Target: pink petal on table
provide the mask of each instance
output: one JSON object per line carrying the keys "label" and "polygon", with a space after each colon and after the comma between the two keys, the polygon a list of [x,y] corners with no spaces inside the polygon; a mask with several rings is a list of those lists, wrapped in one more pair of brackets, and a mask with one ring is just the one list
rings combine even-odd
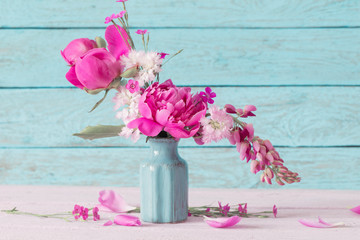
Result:
{"label": "pink petal on table", "polygon": [[209,226],[217,228],[225,228],[230,227],[236,225],[239,221],[240,223],[241,217],[237,216],[232,216],[234,217],[222,218],[214,218],[204,217],[204,220]]}
{"label": "pink petal on table", "polygon": [[140,226],[141,224],[141,223],[138,217],[130,215],[116,215],[114,219],[114,223],[119,225],[126,226]]}
{"label": "pink petal on table", "polygon": [[341,222],[332,224],[328,223],[324,221],[319,217],[318,218],[318,222],[315,222],[302,219],[298,220],[299,222],[300,223],[308,227],[319,228],[331,228],[344,226],[345,224]]}
{"label": "pink petal on table", "polygon": [[98,200],[100,203],[100,205],[97,205],[98,209],[104,211],[121,212],[125,212],[133,210],[136,208],[127,204],[123,198],[112,190],[104,190],[99,192],[99,196]]}
{"label": "pink petal on table", "polygon": [[360,205],[351,209],[350,210],[358,214],[360,214]]}
{"label": "pink petal on table", "polygon": [[113,225],[113,222],[110,220],[108,221],[107,222],[102,225],[104,226],[108,226]]}

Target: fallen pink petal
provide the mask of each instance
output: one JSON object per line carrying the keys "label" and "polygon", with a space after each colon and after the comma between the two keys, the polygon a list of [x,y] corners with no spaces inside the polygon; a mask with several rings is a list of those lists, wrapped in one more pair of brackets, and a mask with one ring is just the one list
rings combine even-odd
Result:
{"label": "fallen pink petal", "polygon": [[217,218],[213,218],[205,217],[204,215],[204,221],[210,226],[216,228],[224,228],[231,227],[235,225],[240,222],[241,218],[242,217],[237,216],[229,217]]}
{"label": "fallen pink petal", "polygon": [[141,222],[139,218],[135,216],[129,215],[117,215],[116,217],[115,215],[114,222],[115,224],[125,226],[140,226],[141,224]]}
{"label": "fallen pink petal", "polygon": [[101,203],[95,207],[97,207],[102,211],[108,211],[121,213],[123,212],[127,212],[136,209],[136,207],[131,206],[127,204],[123,198],[112,190],[104,190],[99,192],[99,197],[98,201]]}
{"label": "fallen pink petal", "polygon": [[341,222],[331,224],[326,222],[319,217],[318,218],[318,222],[311,221],[303,219],[298,220],[299,222],[300,223],[304,225],[304,226],[316,228],[331,228],[345,226],[345,224]]}
{"label": "fallen pink petal", "polygon": [[108,221],[107,222],[102,225],[104,226],[109,226],[113,225],[113,222],[110,220]]}
{"label": "fallen pink petal", "polygon": [[358,214],[360,214],[360,205],[358,206],[350,209],[350,210]]}

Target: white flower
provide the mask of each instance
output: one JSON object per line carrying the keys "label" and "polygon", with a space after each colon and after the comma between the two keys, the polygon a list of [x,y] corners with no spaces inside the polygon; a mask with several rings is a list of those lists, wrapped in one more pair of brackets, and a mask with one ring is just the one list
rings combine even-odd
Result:
{"label": "white flower", "polygon": [[156,74],[162,70],[161,65],[163,60],[160,55],[156,52],[148,52],[131,50],[127,56],[122,56],[120,60],[122,65],[124,65],[126,70],[127,69],[135,66],[139,67],[139,72],[134,78],[134,80],[138,81],[141,88],[145,83],[150,82],[155,80]]}

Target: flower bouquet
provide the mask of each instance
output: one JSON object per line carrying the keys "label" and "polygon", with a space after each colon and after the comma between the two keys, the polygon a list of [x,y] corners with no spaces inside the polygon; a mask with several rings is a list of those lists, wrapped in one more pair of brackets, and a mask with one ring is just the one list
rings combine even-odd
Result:
{"label": "flower bouquet", "polygon": [[[181,138],[192,138],[197,144],[201,145],[228,139],[230,144],[236,146],[240,159],[250,163],[250,171],[255,174],[261,171],[260,180],[269,184],[274,180],[280,185],[293,183],[301,180],[297,173],[291,171],[284,166],[284,162],[269,140],[264,140],[254,134],[253,125],[243,120],[255,116],[256,107],[252,105],[246,105],[242,109],[228,103],[222,107],[214,105],[216,94],[209,86],[202,91],[193,93],[191,87],[178,87],[169,79],[165,81],[160,81],[160,73],[167,62],[173,57],[179,54],[182,50],[170,56],[166,53],[149,50],[149,33],[145,30],[138,30],[134,32],[142,38],[143,50],[137,49],[132,38],[125,4],[126,0],[117,0],[123,4],[123,10],[118,14],[113,14],[105,19],[106,24],[113,23],[106,28],[105,39],[97,36],[94,41],[87,38],[75,39],[68,44],[61,54],[70,67],[65,78],[72,84],[90,94],[97,94],[104,91],[104,97],[96,103],[92,110],[99,106],[111,89],[116,89],[116,94],[113,99],[117,112],[115,116],[125,124],[117,126],[106,126],[102,125],[87,127],[81,132],[73,135],[88,139],[119,136],[130,138],[135,142],[139,140],[141,134],[156,142],[166,142],[166,148],[172,148],[168,154],[160,157],[155,152],[152,160],[157,160],[171,156],[175,156],[177,163],[183,171],[181,177],[175,178],[171,174],[166,180],[178,185],[179,181],[183,182],[187,190],[187,164],[178,156],[176,149],[177,143]],[[187,191],[182,191],[182,195],[175,198],[185,198],[184,210],[187,215]],[[153,150],[157,151],[165,147],[153,146]],[[159,188],[163,184],[157,183],[158,187],[145,186],[152,189]],[[142,198],[141,205],[146,199]],[[140,173],[145,175],[150,173]]]}

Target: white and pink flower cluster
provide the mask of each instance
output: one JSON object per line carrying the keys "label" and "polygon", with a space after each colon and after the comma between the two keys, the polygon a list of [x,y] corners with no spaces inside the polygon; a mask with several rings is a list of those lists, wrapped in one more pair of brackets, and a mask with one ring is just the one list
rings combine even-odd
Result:
{"label": "white and pink flower cluster", "polygon": [[[159,75],[162,70],[167,53],[148,50],[149,38],[149,33],[146,29],[135,31],[141,37],[145,50],[136,50],[130,32],[125,4],[126,0],[121,0],[125,9],[118,14],[114,14],[106,18],[105,23],[114,23],[106,28],[105,35],[106,41],[98,36],[95,40],[82,38],[71,41],[61,54],[70,67],[66,77],[69,82],[91,94],[96,94],[103,90],[107,92],[111,89],[116,89],[117,93],[113,99],[117,118],[122,120],[124,125],[118,135],[131,139],[135,142],[139,140],[141,134],[151,137],[192,138],[200,145],[227,139],[235,146],[240,155],[240,159],[250,161],[250,170],[255,174],[262,170],[261,181],[271,184],[274,177],[278,184],[291,183],[300,181],[298,174],[290,171],[284,166],[284,162],[269,140],[263,140],[254,134],[253,125],[245,123],[239,119],[255,116],[256,106],[248,105],[241,109],[227,103],[224,108],[214,105],[216,94],[209,86],[199,93],[192,93],[190,87],[178,87],[169,79],[160,84]],[[119,25],[114,21],[119,20]]]}

